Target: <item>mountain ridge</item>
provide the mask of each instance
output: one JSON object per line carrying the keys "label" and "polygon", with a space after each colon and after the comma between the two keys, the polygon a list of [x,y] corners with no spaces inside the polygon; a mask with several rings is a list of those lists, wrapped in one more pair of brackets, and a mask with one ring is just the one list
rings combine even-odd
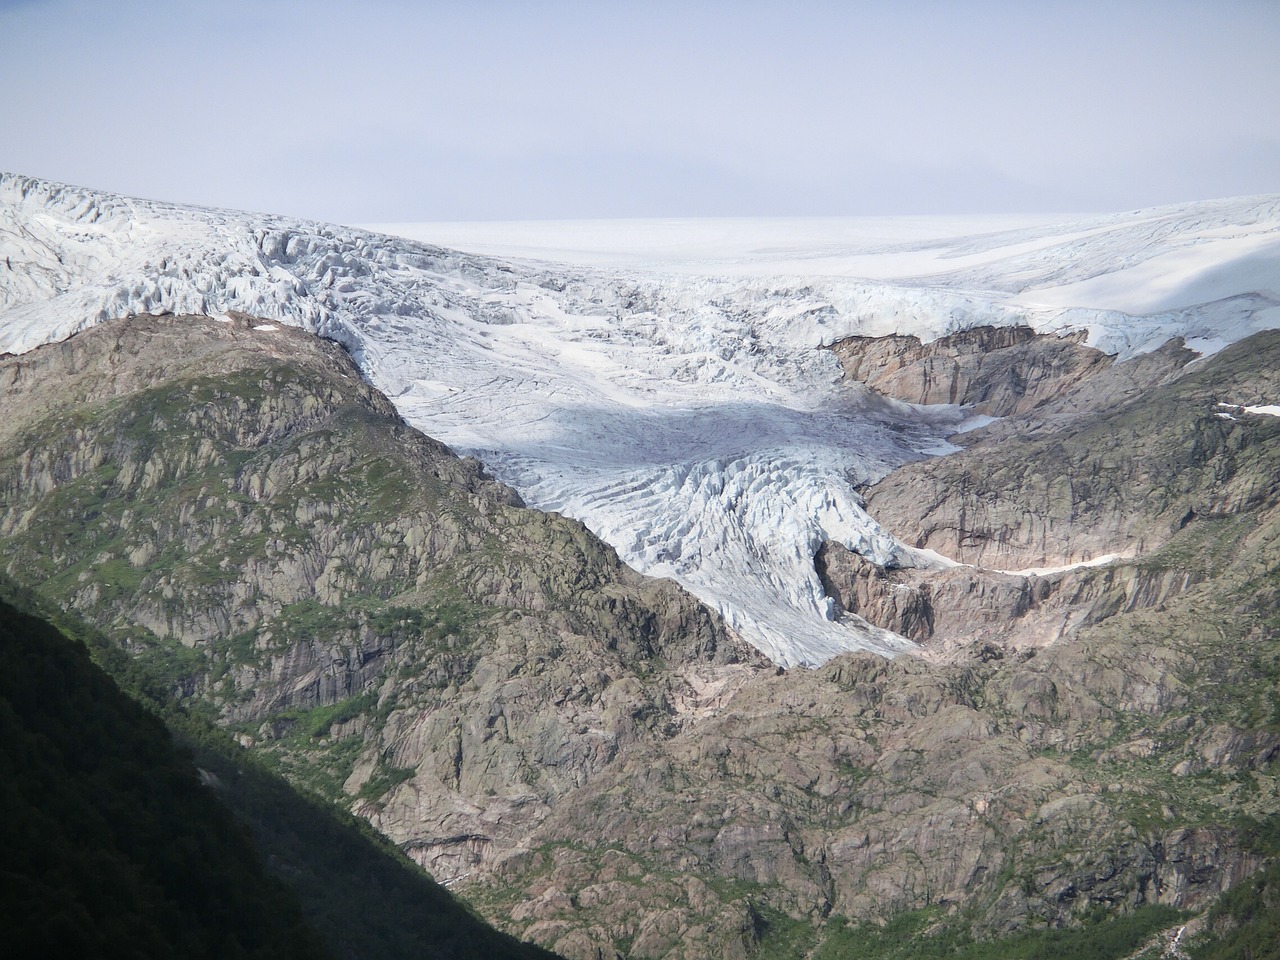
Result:
{"label": "mountain ridge", "polygon": [[[276,956],[370,958],[433,956],[551,960],[554,955],[496,932],[367,828],[296,792],[207,724],[173,704],[158,678],[99,632],[0,575],[0,649],[9,667],[0,699],[6,710],[6,908],[0,920],[9,944],[34,950],[81,949],[99,956]],[[94,870],[82,869],[87,857],[93,857]]]}
{"label": "mountain ridge", "polygon": [[[170,673],[173,693],[202,707],[328,796],[382,798],[406,768],[422,771],[410,809],[382,825],[439,871],[508,853],[564,790],[593,775],[633,738],[668,734],[734,676],[766,669],[757,653],[727,634],[720,620],[673,584],[642,579],[575,521],[522,508],[512,492],[402,422],[386,399],[362,381],[341,348],[289,327],[263,331],[258,321],[144,317],[100,327],[0,364],[0,401],[10,428],[1,456],[7,569],[52,600],[118,632],[135,655]],[[331,755],[312,744],[332,728],[344,747]],[[481,850],[460,841],[467,836],[488,837]],[[27,402],[27,395],[60,397],[59,403]],[[86,399],[86,380],[100,396]]]}
{"label": "mountain ridge", "polygon": [[[1080,927],[1102,913],[1123,924],[1154,906],[1199,910],[1271,861],[1253,845],[1245,819],[1273,816],[1277,733],[1276,512],[1274,499],[1231,498],[1235,515],[1196,518],[1143,564],[1177,578],[1159,602],[1111,612],[1042,650],[980,637],[932,658],[844,654],[817,670],[772,668],[672,585],[643,582],[577,523],[519,508],[499,485],[406,425],[336,346],[256,318],[139,317],[105,325],[0,364],[0,402],[11,430],[0,449],[0,529],[12,573],[92,618],[162,681],[162,691],[214,719],[293,780],[365,817],[501,927],[577,960],[613,950],[637,957],[799,955],[896,917],[934,917],[924,938],[1017,936],[1053,926]],[[1267,350],[1249,343],[1172,382],[1198,375],[1211,387],[1223,365],[1238,378],[1271,376]],[[1193,417],[1266,440],[1271,419],[1240,427],[1218,417],[1207,393]],[[1213,464],[1212,447],[1183,446],[1175,428],[1152,436],[1165,450]],[[1062,428],[1085,437],[1100,412],[1081,415],[1064,394]],[[1137,573],[1124,564],[1100,569],[1122,597]],[[1004,433],[1005,457],[969,466],[990,471],[1024,460]],[[1147,393],[1151,419],[1175,400]]]}
{"label": "mountain ridge", "polygon": [[[0,177],[0,235],[7,255],[21,267],[0,273],[0,350],[21,350],[106,318],[153,311],[223,315],[229,309],[318,332],[341,342],[408,420],[460,452],[473,454],[533,506],[576,516],[615,546],[625,561],[643,572],[672,577],[727,617],[732,627],[780,664],[817,663],[848,648],[901,652],[910,644],[849,614],[837,623],[811,560],[822,542],[837,541],[880,562],[903,562],[904,548],[864,512],[846,482],[870,483],[903,463],[942,452],[965,414],[949,406],[905,408],[843,383],[835,356],[815,348],[852,336],[913,333],[928,340],[977,326],[1031,324],[1042,334],[1090,332],[1090,345],[1123,357],[1181,336],[1202,352],[1280,320],[1265,265],[1229,281],[1213,303],[1188,303],[1145,317],[1099,307],[1035,307],[981,287],[795,276],[710,279],[630,270],[605,271],[489,260],[343,227],[138,201],[7,175]],[[1092,237],[1074,259],[1074,271],[1128,270],[1168,255],[1233,259],[1232,235],[1263,246],[1278,226],[1267,198],[1161,212],[1156,234],[1118,224]],[[1016,254],[1051,279],[1067,246]],[[998,240],[971,241],[980,259]]]}

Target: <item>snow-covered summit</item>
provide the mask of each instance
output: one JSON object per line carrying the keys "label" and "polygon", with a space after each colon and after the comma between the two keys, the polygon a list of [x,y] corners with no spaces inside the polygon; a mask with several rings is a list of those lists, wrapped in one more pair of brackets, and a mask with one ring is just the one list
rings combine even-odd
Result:
{"label": "snow-covered summit", "polygon": [[[342,342],[412,423],[461,452],[476,455],[535,506],[579,517],[643,572],[674,577],[721,612],[748,639],[781,664],[816,663],[846,649],[903,650],[908,642],[865,625],[834,622],[812,562],[820,543],[835,539],[883,563],[910,554],[865,515],[850,482],[876,479],[898,464],[948,449],[944,439],[966,415],[959,408],[921,408],[884,400],[841,384],[837,362],[822,346],[852,334],[913,333],[927,339],[979,324],[1029,323],[1041,330],[1086,329],[1092,342],[1120,354],[1150,349],[1174,334],[1225,342],[1280,322],[1280,197],[1255,198],[1101,218],[1055,227],[1033,222],[970,236],[954,228],[942,242],[903,238],[815,245],[806,258],[802,223],[774,247],[764,244],[719,256],[704,243],[698,257],[626,258],[607,267],[493,259],[354,228],[143,201],[4,174],[0,183],[0,351],[21,352],[105,320],[137,312],[218,313],[236,310],[312,330]],[[1113,296],[1142,287],[1159,312],[1128,314]],[[891,257],[861,280],[846,272]]]}

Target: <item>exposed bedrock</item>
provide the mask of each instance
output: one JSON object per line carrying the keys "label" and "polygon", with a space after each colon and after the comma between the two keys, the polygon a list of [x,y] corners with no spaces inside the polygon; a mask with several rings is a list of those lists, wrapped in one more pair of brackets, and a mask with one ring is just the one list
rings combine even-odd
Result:
{"label": "exposed bedrock", "polygon": [[1011,624],[1049,596],[1050,581],[1035,578],[982,571],[965,566],[941,570],[887,569],[835,542],[824,543],[814,560],[825,590],[841,609],[924,645],[936,638],[983,639],[988,632],[1005,633]]}
{"label": "exposed bedrock", "polygon": [[1157,349],[1122,362],[1100,367],[1088,377],[1077,380],[1068,388],[1028,411],[999,419],[985,426],[962,435],[963,444],[993,443],[1006,439],[1032,439],[1096,417],[1102,412],[1115,409],[1138,399],[1148,391],[1177,379],[1200,355],[1186,346],[1181,337],[1170,340]]}
{"label": "exposed bedrock", "polygon": [[914,336],[852,337],[835,342],[831,348],[842,364],[846,377],[863,383],[882,394],[914,404],[969,404],[982,414],[1004,416],[1033,409],[1110,366],[1112,357],[1082,344],[1083,334],[1064,337],[1038,334],[1026,326],[999,327],[985,326],[964,331],[926,343]]}
{"label": "exposed bedrock", "polygon": [[885,568],[831,541],[820,548],[814,562],[827,593],[841,610],[941,652],[969,644],[994,643],[1013,649],[1048,644],[1115,615],[1159,606],[1209,577],[1209,565],[1183,569],[1123,562],[1036,575],[1000,572],[963,565],[944,569]]}
{"label": "exposed bedrock", "polygon": [[837,608],[941,652],[982,642],[1013,649],[1048,644],[1121,614],[1161,608],[1235,564],[1280,510],[1280,424],[1274,416],[1246,415],[1222,403],[1263,402],[1280,394],[1280,334],[1272,332],[1254,336],[1196,365],[1189,365],[1190,353],[1179,340],[1127,363],[1114,365],[1027,414],[1011,416],[970,436],[974,445],[959,453],[903,467],[866,492],[867,511],[909,545],[935,551],[960,563],[943,569],[883,568],[835,543],[824,544],[815,557],[816,570]]}
{"label": "exposed bedrock", "polygon": [[[1275,503],[1280,496],[1280,480],[1273,466],[1280,451],[1280,419],[1266,416],[1225,416],[1219,403],[1280,395],[1280,332],[1267,332],[1237,343],[1173,380],[1115,407],[1105,407],[1027,439],[1008,435],[1017,425],[1012,417],[1005,432],[988,435],[961,453],[903,467],[866,492],[867,511],[907,544],[934,550],[957,561],[1000,571],[1062,566],[1113,555],[1147,555],[1196,522],[1222,520]],[[1089,391],[1084,385],[1076,402]]]}

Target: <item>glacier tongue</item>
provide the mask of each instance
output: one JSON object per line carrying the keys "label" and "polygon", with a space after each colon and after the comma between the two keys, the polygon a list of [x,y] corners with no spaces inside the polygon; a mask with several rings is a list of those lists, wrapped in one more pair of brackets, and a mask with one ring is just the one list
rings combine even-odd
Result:
{"label": "glacier tongue", "polygon": [[[471,256],[354,228],[135,200],[5,174],[0,180],[0,351],[22,352],[107,319],[145,311],[220,315],[233,310],[312,330],[345,344],[372,382],[390,395],[408,421],[462,453],[474,454],[535,507],[577,516],[642,572],[674,578],[721,612],[740,633],[779,664],[817,663],[845,650],[902,651],[909,642],[854,620],[835,623],[812,561],[823,540],[837,540],[879,562],[909,562],[911,555],[864,513],[852,485],[880,478],[895,466],[939,451],[967,414],[958,408],[921,408],[879,398],[841,381],[839,366],[823,345],[853,334],[912,333],[927,338],[986,323],[1031,323],[1043,330],[1082,329],[1122,353],[1149,348],[1178,333],[1233,339],[1262,324],[1279,325],[1272,291],[1255,289],[1202,308],[1177,304],[1159,315],[1136,318],[1101,305],[1043,307],[1021,302],[1039,291],[1032,282],[1005,283],[1006,292],[975,292],[936,276],[908,284],[825,277],[770,278],[749,273],[721,279],[642,267],[572,267]],[[1276,198],[1192,211],[1198,230],[1222,233],[1236,219],[1276,232]],[[1062,232],[1127,268],[1150,259],[1123,255],[1096,239],[1104,223]],[[1055,235],[1045,227],[1039,246],[1017,231],[1013,264],[1026,280],[1028,247],[1042,249]],[[987,288],[999,287],[998,260],[987,254],[981,270],[962,262]],[[1089,268],[1076,263],[1063,282],[1081,283]],[[999,251],[999,239],[986,238],[972,249]]]}

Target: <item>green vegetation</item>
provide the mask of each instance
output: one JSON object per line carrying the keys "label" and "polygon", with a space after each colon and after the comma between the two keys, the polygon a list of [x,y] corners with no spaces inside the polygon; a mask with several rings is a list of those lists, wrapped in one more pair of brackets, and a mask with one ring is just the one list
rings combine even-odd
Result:
{"label": "green vegetation", "polygon": [[220,778],[224,799],[241,820],[248,824],[263,853],[282,867],[283,877],[297,893],[315,930],[340,954],[368,958],[414,958],[428,956],[525,960],[551,960],[552,954],[492,930],[364,821],[339,811],[330,802],[303,795],[226,740],[221,733],[203,727],[194,746],[197,762]]}
{"label": "green vegetation", "polygon": [[[28,612],[38,603],[33,594],[0,577],[0,592],[18,606],[0,603],[0,804],[6,827],[0,839],[0,942],[21,955],[315,958],[332,954],[364,960],[422,957],[552,959],[553,955],[488,928],[363,821],[339,812],[330,803],[304,797],[213,727],[167,698],[148,695],[159,686],[145,668],[92,628],[63,613],[55,617],[90,647],[99,664],[117,672],[125,688],[148,703],[145,708],[127,696],[90,659],[82,645]],[[177,749],[154,710],[162,714],[184,749]],[[278,880],[264,873],[263,862],[273,863]]]}
{"label": "green vegetation", "polygon": [[817,932],[809,921],[795,919],[778,910],[765,906],[752,905],[748,912],[752,925],[752,934],[756,943],[752,960],[789,960],[793,958],[807,957],[818,938]]}
{"label": "green vegetation", "polygon": [[1100,917],[1079,927],[1028,930],[985,941],[974,940],[964,927],[942,917],[936,908],[899,914],[882,927],[870,924],[852,925],[842,918],[834,918],[820,947],[812,954],[813,960],[1085,960],[1120,960],[1131,955],[1156,933],[1180,922],[1182,913],[1164,905],[1148,905],[1118,916]]}
{"label": "green vegetation", "polygon": [[375,800],[384,796],[398,785],[412,778],[416,771],[412,768],[408,768],[389,766],[378,767],[376,773],[364,784],[358,793],[358,798],[364,800]]}
{"label": "green vegetation", "polygon": [[1193,960],[1280,960],[1280,863],[1273,859],[1265,869],[1227,892],[1211,910],[1208,919],[1209,934],[1193,942],[1190,953]]}
{"label": "green vegetation", "polygon": [[327,952],[307,927],[297,901],[279,881],[268,876],[246,833],[198,778],[190,759],[174,746],[162,722],[128,698],[89,659],[85,651],[46,623],[0,602],[0,815],[6,827],[0,834],[0,939],[8,953],[24,956],[237,957],[319,957]]}
{"label": "green vegetation", "polygon": [[[348,801],[341,789],[362,747],[358,737],[327,742],[329,727],[367,713],[375,734],[382,720],[366,674],[334,685],[357,693],[340,704],[316,702],[316,691],[263,690],[284,660],[309,650],[358,669],[376,651],[369,675],[391,661],[402,677],[443,677],[439,686],[462,677],[471,666],[460,656],[492,615],[458,588],[459,573],[433,555],[430,582],[416,581],[419,565],[404,542],[416,511],[437,507],[447,485],[408,450],[388,441],[394,420],[369,408],[352,384],[334,389],[331,370],[306,369],[306,356],[295,362],[259,357],[253,368],[150,385],[101,402],[72,405],[25,427],[0,458],[0,466],[18,470],[11,452],[30,448],[48,468],[47,484],[18,483],[15,494],[27,519],[5,539],[7,569],[57,607],[74,608],[112,634],[136,662],[137,688],[158,702],[179,699],[188,709],[253,736],[265,721],[283,735],[256,740],[274,768],[329,799]],[[463,537],[476,509],[455,489],[447,499],[448,535]],[[412,607],[395,595],[414,585]],[[412,535],[425,537],[430,515]],[[323,570],[324,591],[312,588]],[[331,547],[339,535],[346,549]]]}
{"label": "green vegetation", "polygon": [[377,705],[377,695],[370,692],[330,704],[318,706],[310,709],[290,708],[276,714],[273,719],[290,727],[290,736],[313,740],[329,736],[333,725],[346,723],[375,709]]}

